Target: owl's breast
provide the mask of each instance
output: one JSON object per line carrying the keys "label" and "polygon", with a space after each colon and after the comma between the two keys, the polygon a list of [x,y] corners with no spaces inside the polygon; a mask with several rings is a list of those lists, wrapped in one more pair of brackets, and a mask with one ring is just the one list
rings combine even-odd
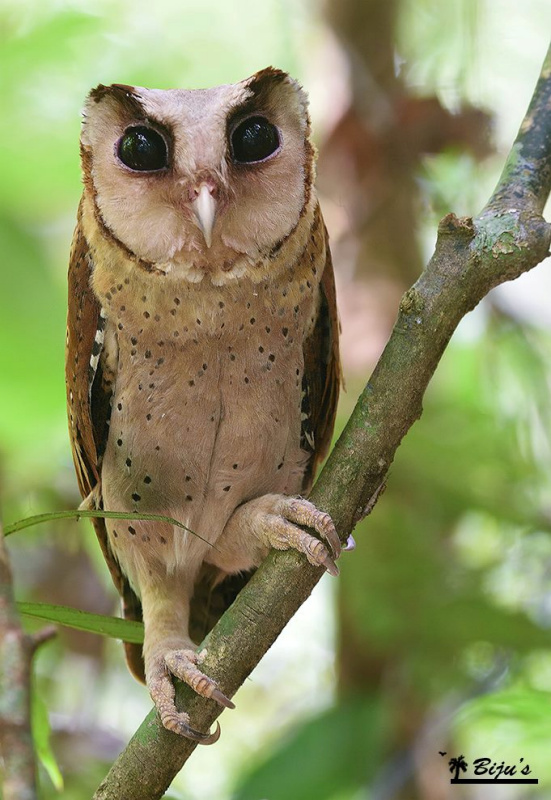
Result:
{"label": "owl's breast", "polygon": [[109,436],[102,466],[103,495],[108,508],[173,516],[210,541],[214,542],[237,505],[268,492],[298,493],[308,456],[300,447],[303,325],[295,311],[251,303],[243,322],[220,330],[216,335],[201,332],[201,324],[186,332],[175,322],[172,330],[138,328],[134,331],[126,322],[118,333],[118,365]]}

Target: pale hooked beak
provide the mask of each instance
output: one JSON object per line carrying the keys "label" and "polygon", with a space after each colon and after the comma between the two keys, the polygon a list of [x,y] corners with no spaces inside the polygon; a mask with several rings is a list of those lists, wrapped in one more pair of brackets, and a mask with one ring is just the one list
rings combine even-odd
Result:
{"label": "pale hooked beak", "polygon": [[201,183],[198,194],[191,204],[195,217],[197,223],[203,234],[207,247],[210,248],[212,241],[212,233],[217,207],[217,203],[210,188],[206,183]]}

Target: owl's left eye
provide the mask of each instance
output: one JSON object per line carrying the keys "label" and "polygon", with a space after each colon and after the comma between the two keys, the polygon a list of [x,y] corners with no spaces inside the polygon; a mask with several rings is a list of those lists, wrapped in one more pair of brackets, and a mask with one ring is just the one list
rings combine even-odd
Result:
{"label": "owl's left eye", "polygon": [[264,160],[275,153],[280,148],[280,139],[278,129],[264,117],[258,116],[252,116],[240,123],[233,131],[230,138],[233,158],[235,162],[243,164],[259,162]]}
{"label": "owl's left eye", "polygon": [[122,163],[134,171],[155,171],[163,169],[168,166],[168,151],[166,143],[162,136],[154,129],[144,126],[135,126],[127,129],[119,141],[117,147],[117,154]]}

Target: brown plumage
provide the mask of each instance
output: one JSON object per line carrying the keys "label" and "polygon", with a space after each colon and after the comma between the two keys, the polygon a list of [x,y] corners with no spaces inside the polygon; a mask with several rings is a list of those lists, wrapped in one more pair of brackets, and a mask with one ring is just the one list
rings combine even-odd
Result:
{"label": "brown plumage", "polygon": [[238,84],[207,90],[153,90],[117,85],[93,89],[86,105],[81,147],[84,188],[71,255],[66,370],[70,433],[79,487],[87,505],[112,511],[162,514],[179,520],[200,537],[162,522],[95,520],[96,532],[128,619],[145,619],[145,647],[125,646],[133,674],[146,681],[166,728],[207,743],[218,736],[198,733],[174,707],[172,675],[186,681],[198,692],[228,706],[233,705],[199,668],[194,646],[205,635],[271,547],[296,547],[312,562],[337,573],[328,548],[297,526],[313,527],[337,557],[341,548],[330,518],[296,495],[308,492],[317,466],[330,445],[340,381],[335,289],[327,236],[313,187],[315,154],[311,141],[306,96],[287,74],[270,68]]}

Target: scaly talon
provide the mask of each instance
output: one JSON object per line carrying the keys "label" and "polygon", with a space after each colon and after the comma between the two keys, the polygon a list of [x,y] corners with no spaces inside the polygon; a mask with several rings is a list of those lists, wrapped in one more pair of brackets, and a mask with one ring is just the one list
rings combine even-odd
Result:
{"label": "scaly talon", "polygon": [[341,555],[341,542],[330,515],[321,511],[308,501],[301,498],[294,498],[289,500],[281,512],[288,520],[297,524],[312,528],[324,539],[330,544],[335,560]]}
{"label": "scaly talon", "polygon": [[190,686],[199,695],[214,700],[226,708],[235,708],[233,702],[222,693],[215,681],[199,670],[197,666],[204,658],[204,654],[200,655],[191,650],[171,650],[164,655],[164,660],[167,667],[173,675]]}
{"label": "scaly talon", "polygon": [[[334,577],[340,573],[335,562],[341,551],[341,544],[332,520],[326,512],[319,511],[313,504],[302,498],[287,497],[282,495],[266,495],[246,504],[237,512],[239,523],[250,525],[253,534],[259,537],[263,543],[280,550],[294,549],[305,555],[311,565],[323,567]],[[319,539],[298,526],[303,526],[315,530],[319,535]]]}
{"label": "scaly talon", "polygon": [[185,737],[204,745],[214,744],[220,738],[221,730],[219,723],[217,721],[214,733],[203,733],[190,727],[183,719],[189,716],[184,713],[176,713],[177,714],[161,716],[161,721],[166,729],[174,733]]}
{"label": "scaly talon", "polygon": [[155,661],[147,680],[149,691],[159,713],[163,726],[173,732],[203,744],[213,744],[220,738],[220,726],[212,733],[204,733],[196,730],[189,725],[189,714],[177,710],[174,702],[175,690],[171,675],[185,682],[200,695],[211,699],[226,708],[235,708],[233,702],[223,694],[214,681],[199,670],[196,665],[201,661],[205,654],[200,655],[189,649],[172,649],[155,657]]}

